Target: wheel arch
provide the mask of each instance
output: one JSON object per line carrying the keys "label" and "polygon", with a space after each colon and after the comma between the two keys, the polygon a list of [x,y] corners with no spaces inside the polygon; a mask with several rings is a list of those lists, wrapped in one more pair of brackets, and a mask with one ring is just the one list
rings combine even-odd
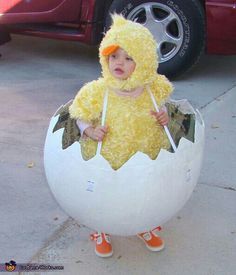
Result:
{"label": "wheel arch", "polygon": [[7,28],[7,26],[1,25],[0,26],[0,45],[2,45],[10,41],[11,39],[10,33],[9,32]]}
{"label": "wheel arch", "polygon": [[91,38],[91,43],[94,45],[100,43],[101,39],[102,39],[105,26],[106,17],[110,7],[114,1],[115,0],[96,0],[94,10],[92,23],[93,21],[95,24]]}

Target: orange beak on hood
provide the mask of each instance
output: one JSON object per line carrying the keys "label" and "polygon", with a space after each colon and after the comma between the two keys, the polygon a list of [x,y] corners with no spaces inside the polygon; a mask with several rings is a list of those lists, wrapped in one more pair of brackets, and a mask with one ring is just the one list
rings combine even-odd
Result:
{"label": "orange beak on hood", "polygon": [[119,46],[114,44],[115,45],[111,45],[103,49],[101,53],[103,56],[108,56],[114,52],[119,48]]}

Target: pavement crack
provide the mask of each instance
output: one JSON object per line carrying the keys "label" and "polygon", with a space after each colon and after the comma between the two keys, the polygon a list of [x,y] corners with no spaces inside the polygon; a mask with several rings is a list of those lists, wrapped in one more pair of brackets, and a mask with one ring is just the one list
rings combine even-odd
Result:
{"label": "pavement crack", "polygon": [[55,230],[49,238],[45,240],[41,248],[33,255],[29,261],[29,263],[33,263],[31,262],[33,261],[38,258],[38,257],[44,249],[48,247],[48,246],[59,238],[62,232],[64,232],[66,228],[67,228],[73,223],[73,219],[69,217],[69,218],[64,221],[59,227],[59,228]]}
{"label": "pavement crack", "polygon": [[236,188],[229,186],[223,186],[212,184],[203,183],[199,183],[197,184],[205,185],[210,187],[214,187],[226,190],[232,191],[236,191]]}
{"label": "pavement crack", "polygon": [[229,92],[234,88],[236,87],[236,85],[234,84],[224,92],[218,96],[214,98],[213,99],[213,100],[208,102],[203,105],[204,106],[199,107],[199,110],[203,110],[204,109],[209,105],[214,102],[220,100],[220,98]]}
{"label": "pavement crack", "polygon": [[222,187],[227,190],[236,191],[236,189],[232,187]]}

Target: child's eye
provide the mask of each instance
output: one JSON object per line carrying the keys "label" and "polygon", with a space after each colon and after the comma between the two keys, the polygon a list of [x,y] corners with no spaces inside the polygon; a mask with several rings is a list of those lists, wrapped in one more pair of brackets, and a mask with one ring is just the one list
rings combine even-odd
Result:
{"label": "child's eye", "polygon": [[126,57],[126,60],[128,61],[132,61],[134,60],[130,57]]}

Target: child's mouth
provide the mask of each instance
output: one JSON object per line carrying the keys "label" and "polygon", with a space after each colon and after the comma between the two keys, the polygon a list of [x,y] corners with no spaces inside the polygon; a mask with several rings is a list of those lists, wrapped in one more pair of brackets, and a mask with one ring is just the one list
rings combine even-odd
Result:
{"label": "child's mouth", "polygon": [[118,68],[117,69],[116,67],[115,72],[120,75],[124,73],[124,71],[122,69]]}

